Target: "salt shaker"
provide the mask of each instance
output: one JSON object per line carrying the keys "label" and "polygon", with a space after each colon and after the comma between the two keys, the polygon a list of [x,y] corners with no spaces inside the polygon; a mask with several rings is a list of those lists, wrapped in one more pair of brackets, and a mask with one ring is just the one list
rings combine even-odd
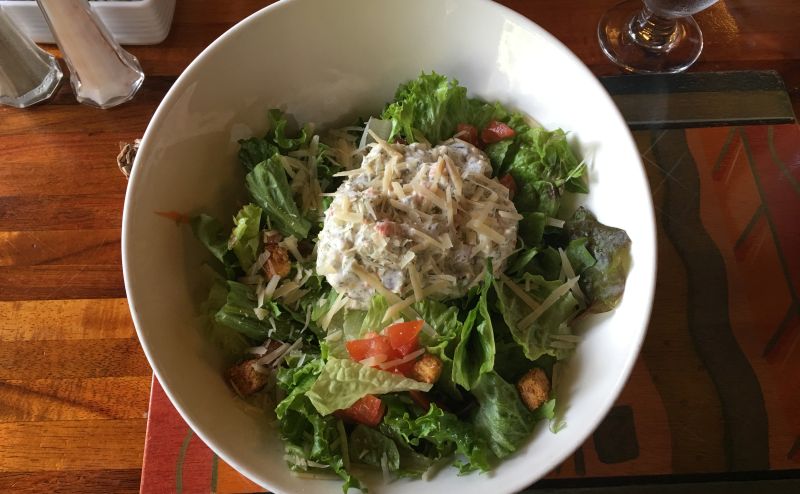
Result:
{"label": "salt shaker", "polygon": [[5,105],[21,108],[27,107],[50,98],[55,92],[63,76],[62,72],[55,58],[40,48],[29,38],[21,32],[0,5],[0,105]]}
{"label": "salt shaker", "polygon": [[78,101],[85,104],[102,108],[109,108],[130,100],[139,89],[144,79],[144,74],[136,58],[119,45],[90,7],[87,0],[37,0],[58,45],[70,70],[70,81]]}

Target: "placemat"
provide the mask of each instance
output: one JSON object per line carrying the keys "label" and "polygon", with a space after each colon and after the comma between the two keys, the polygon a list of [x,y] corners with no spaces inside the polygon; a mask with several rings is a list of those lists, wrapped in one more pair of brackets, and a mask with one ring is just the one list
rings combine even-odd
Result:
{"label": "placemat", "polygon": [[[737,119],[716,119],[703,128],[695,118],[688,129],[656,124],[646,126],[640,112],[638,129],[634,134],[650,183],[656,209],[658,232],[658,278],[654,306],[647,337],[632,375],[612,410],[593,434],[575,453],[533,488],[538,489],[593,485],[647,484],[666,479],[681,481],[800,477],[800,210],[800,125],[736,125]],[[154,379],[150,404],[141,487],[142,494],[265,492],[215,456],[184,423]],[[791,108],[780,116],[762,121],[791,121]]]}

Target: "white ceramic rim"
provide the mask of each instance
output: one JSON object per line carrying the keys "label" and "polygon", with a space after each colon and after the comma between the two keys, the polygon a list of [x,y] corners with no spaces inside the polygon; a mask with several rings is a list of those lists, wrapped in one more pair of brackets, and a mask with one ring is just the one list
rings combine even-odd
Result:
{"label": "white ceramic rim", "polygon": [[[169,90],[153,115],[140,144],[140,148],[146,148],[153,138],[155,123],[171,110],[193,70],[206,57],[214,53],[225,40],[245,28],[258,17],[279,9],[298,0],[281,0],[257,11],[236,24],[220,36],[207,47],[189,64]],[[542,471],[549,472],[560,464],[580,446],[605,417],[617,399],[628,379],[640,352],[647,330],[647,325],[639,332],[638,341],[633,345],[637,351],[630,353],[623,365],[619,380],[615,384],[615,389],[599,407],[594,419],[579,425],[583,430],[581,442],[564,449],[562,453],[551,457]],[[505,6],[489,0],[472,0],[479,2],[494,4],[494,8],[500,9],[504,15],[512,18],[563,51],[564,56],[571,58],[603,93],[608,94],[597,79],[577,56],[555,37],[530,19]],[[249,479],[268,489],[274,488],[258,480],[261,476],[250,470],[242,467],[234,459],[211,443],[204,432],[196,427],[189,413],[182,408],[168,388],[163,386],[165,392],[180,415],[199,438],[219,457]],[[648,233],[653,247],[652,275],[646,299],[645,322],[650,320],[655,289],[657,258],[655,219],[652,196],[647,195],[647,205],[651,221]],[[132,293],[129,272],[132,268],[128,254],[128,230],[131,212],[131,194],[126,194],[123,213],[121,242],[123,275],[126,293]],[[142,335],[135,305],[132,299],[128,297],[130,312],[142,348],[159,382],[163,382],[160,367],[153,361],[150,349]],[[507,481],[508,492],[516,492],[526,488],[543,477],[543,475],[533,478],[514,478]],[[141,166],[140,162],[141,151],[135,159],[128,187],[136,186],[138,175],[137,171]],[[630,147],[637,148],[629,131],[624,138]],[[639,163],[642,168],[641,185],[649,188],[640,158]],[[612,105],[617,118],[625,122],[616,105]]]}

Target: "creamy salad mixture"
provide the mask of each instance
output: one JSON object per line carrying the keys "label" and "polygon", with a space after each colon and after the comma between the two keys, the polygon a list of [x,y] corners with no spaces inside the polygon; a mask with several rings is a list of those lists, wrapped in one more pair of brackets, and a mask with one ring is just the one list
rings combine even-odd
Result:
{"label": "creamy salad mixture", "polygon": [[427,297],[440,300],[462,296],[482,280],[488,258],[494,260],[494,273],[501,273],[516,245],[518,221],[522,218],[509,198],[509,189],[493,178],[490,160],[479,148],[459,139],[451,139],[434,147],[423,143],[391,144],[379,139],[364,157],[360,168],[340,173],[347,179],[333,195],[334,199],[325,214],[324,226],[318,237],[316,268],[337,292],[345,294],[351,300],[350,307],[365,309],[376,292],[391,300],[410,297],[411,302],[419,302]]}

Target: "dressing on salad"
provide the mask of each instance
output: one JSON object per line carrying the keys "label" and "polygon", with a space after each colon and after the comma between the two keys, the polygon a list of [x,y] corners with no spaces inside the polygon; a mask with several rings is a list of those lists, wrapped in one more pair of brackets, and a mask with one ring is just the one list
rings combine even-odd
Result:
{"label": "dressing on salad", "polygon": [[450,462],[463,473],[488,471],[528,442],[537,421],[549,419],[553,432],[563,427],[557,412],[559,362],[570,357],[580,340],[570,325],[580,314],[613,310],[622,297],[630,261],[630,240],[623,230],[603,225],[584,207],[559,218],[563,195],[587,192],[584,164],[574,154],[562,129],[547,131],[499,104],[468,97],[466,89],[442,75],[425,74],[402,85],[378,117],[319,134],[308,124],[292,132],[288,116],[272,109],[266,135],[240,141],[239,160],[247,174],[245,184],[249,197],[228,226],[203,213],[190,220],[195,235],[214,257],[211,289],[203,310],[208,315],[207,334],[228,358],[225,376],[235,394],[276,426],[284,445],[286,464],[299,476],[342,478],[344,488],[368,489],[358,473],[368,468],[382,473],[386,481],[400,477],[427,478],[435,467]]}

